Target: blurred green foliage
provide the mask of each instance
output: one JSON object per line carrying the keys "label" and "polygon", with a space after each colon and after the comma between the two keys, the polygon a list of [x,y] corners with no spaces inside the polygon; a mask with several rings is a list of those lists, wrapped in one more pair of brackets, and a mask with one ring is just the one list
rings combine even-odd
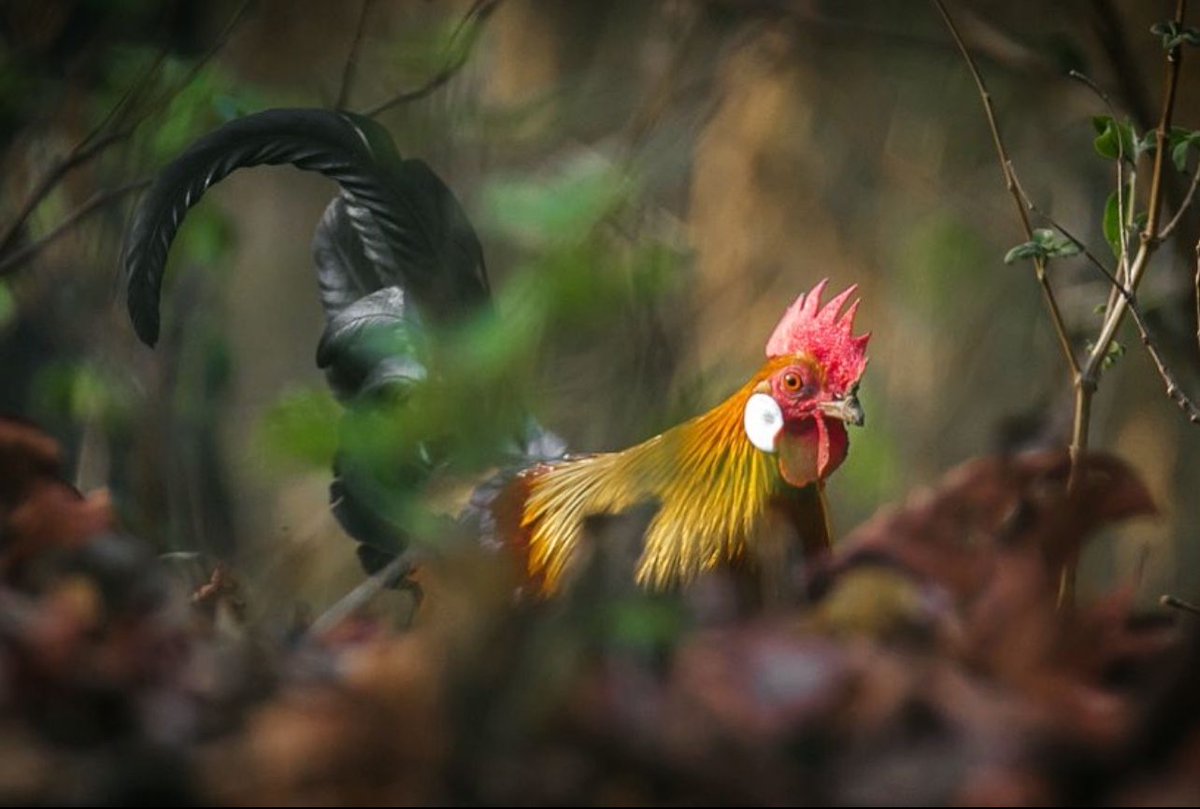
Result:
{"label": "blurred green foliage", "polygon": [[14,320],[17,314],[17,305],[12,293],[11,289],[7,282],[0,280],[0,332]]}
{"label": "blurred green foliage", "polygon": [[671,289],[683,256],[653,239],[631,241],[621,237],[614,226],[636,206],[636,184],[610,163],[590,159],[568,163],[554,176],[537,180],[496,179],[485,184],[483,220],[495,231],[530,247],[496,295],[493,306],[464,321],[417,334],[404,323],[365,336],[362,349],[371,357],[411,356],[427,371],[398,391],[359,402],[343,413],[332,399],[315,391],[287,393],[261,424],[262,441],[272,454],[323,466],[337,452],[342,473],[373,493],[375,511],[404,526],[440,526],[434,515],[444,504],[425,509],[425,494],[441,492],[450,480],[468,487],[482,472],[515,459],[517,446],[526,436],[542,359],[565,334],[586,341],[608,325],[630,295],[655,296]]}
{"label": "blurred green foliage", "polygon": [[31,410],[60,423],[75,424],[98,423],[110,426],[125,422],[132,416],[134,400],[132,389],[122,376],[96,362],[86,361],[58,361],[45,366],[36,376],[31,394]]}
{"label": "blurred green foliage", "polygon": [[290,390],[282,395],[265,415],[258,433],[262,450],[268,458],[284,464],[300,463],[322,469],[330,469],[338,446],[338,434],[337,427],[342,411],[341,407],[328,390],[322,387]]}

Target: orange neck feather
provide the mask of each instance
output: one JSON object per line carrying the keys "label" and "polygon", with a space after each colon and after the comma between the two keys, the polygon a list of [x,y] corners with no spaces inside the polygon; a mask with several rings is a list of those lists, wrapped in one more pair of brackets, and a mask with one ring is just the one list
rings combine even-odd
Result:
{"label": "orange neck feather", "polygon": [[615,514],[647,501],[657,501],[659,508],[645,532],[645,547],[635,575],[639,583],[657,588],[691,580],[702,571],[742,557],[757,528],[772,496],[784,486],[774,458],[754,448],[743,432],[744,405],[755,388],[787,360],[772,360],[736,393],[710,411],[625,451],[588,456],[539,469],[531,479],[521,525],[528,538],[528,572],[548,593],[556,590],[581,541],[583,520],[593,514]]}

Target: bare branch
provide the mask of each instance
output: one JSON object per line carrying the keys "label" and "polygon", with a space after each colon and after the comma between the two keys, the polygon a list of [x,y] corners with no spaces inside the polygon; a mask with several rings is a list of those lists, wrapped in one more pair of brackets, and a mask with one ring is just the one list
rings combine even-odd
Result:
{"label": "bare branch", "polygon": [[1160,597],[1160,603],[1164,606],[1176,609],[1196,615],[1200,615],[1200,608],[1193,604],[1170,594],[1167,594]]}
{"label": "bare branch", "polygon": [[396,584],[406,577],[416,566],[419,554],[411,548],[397,556],[384,567],[372,575],[332,605],[313,622],[306,633],[309,638],[317,639],[331,631],[364,606],[375,596],[383,590]]}
{"label": "bare branch", "polygon": [[1151,337],[1146,324],[1132,295],[1127,298],[1129,311],[1139,332],[1143,343],[1166,387],[1166,393],[1183,411],[1191,423],[1200,425],[1200,409],[1187,395],[1182,389],[1174,375],[1166,364]]}
{"label": "bare branch", "polygon": [[[1023,230],[1028,240],[1033,241],[1033,231],[1029,215],[1018,191],[1011,162],[999,130],[990,95],[983,78],[970,52],[942,0],[932,0],[948,29],[973,78],[983,106],[1007,189],[1012,196],[1017,207]],[[1034,257],[1035,275],[1041,288],[1063,354],[1073,375],[1079,373],[1079,366],[1074,354],[1057,299],[1046,274],[1045,259]]]}
{"label": "bare branch", "polygon": [[99,191],[71,213],[44,235],[35,241],[23,245],[0,260],[0,278],[11,274],[38,255],[41,251],[59,238],[68,230],[79,222],[100,209],[126,195],[150,186],[151,179],[142,179],[105,191]]}
{"label": "bare branch", "polygon": [[[466,65],[485,23],[503,0],[477,0],[464,15],[451,37],[447,45],[449,56],[447,63],[433,76],[422,85],[412,90],[401,92],[362,113],[369,117],[375,117],[399,105],[412,102],[429,96],[455,76]],[[464,38],[463,44],[455,47],[460,37]]]}
{"label": "bare branch", "polygon": [[358,59],[364,37],[366,20],[367,20],[372,0],[362,0],[355,32],[343,71],[340,87],[334,109],[344,109],[347,104],[357,68]]}
{"label": "bare branch", "polygon": [[38,183],[25,202],[0,239],[0,255],[6,253],[12,245],[28,218],[49,193],[56,187],[69,172],[97,156],[109,147],[127,138],[131,133],[132,129],[122,129],[99,138],[84,147],[83,142],[54,165]]}
{"label": "bare branch", "polygon": [[[157,109],[163,108],[185,87],[192,81],[202,67],[218,53],[242,19],[253,0],[244,0],[208,51],[196,62],[180,82],[154,102],[134,122],[102,136],[98,134],[111,123],[123,117],[122,113],[140,93],[152,72],[144,73],[141,81],[125,93],[98,125],[47,171],[34,188],[0,237],[0,256],[5,256],[12,248],[29,217],[37,207],[71,171],[93,160],[112,146],[125,140]],[[8,270],[11,264],[22,264],[28,257],[21,257],[22,250],[3,259],[1,274]],[[157,67],[162,61],[165,54],[160,54],[153,66]],[[96,201],[94,196],[84,207]]]}
{"label": "bare branch", "polygon": [[1173,232],[1185,213],[1192,203],[1200,181],[1200,165],[1198,165],[1185,196],[1178,209],[1170,220],[1159,233],[1159,240],[1165,240]]}

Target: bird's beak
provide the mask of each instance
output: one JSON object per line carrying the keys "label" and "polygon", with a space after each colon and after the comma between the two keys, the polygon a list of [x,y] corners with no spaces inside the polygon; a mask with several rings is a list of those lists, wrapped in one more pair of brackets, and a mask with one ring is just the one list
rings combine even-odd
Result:
{"label": "bird's beak", "polygon": [[857,387],[843,398],[821,403],[818,408],[825,414],[849,424],[856,426],[863,426],[865,422],[865,415],[857,396]]}

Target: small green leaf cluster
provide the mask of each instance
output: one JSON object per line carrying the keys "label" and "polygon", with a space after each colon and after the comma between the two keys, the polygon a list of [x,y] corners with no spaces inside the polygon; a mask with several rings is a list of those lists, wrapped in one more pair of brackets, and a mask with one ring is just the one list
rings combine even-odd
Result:
{"label": "small green leaf cluster", "polygon": [[1184,27],[1173,21],[1166,21],[1157,23],[1151,27],[1150,31],[1161,38],[1163,50],[1170,51],[1184,44],[1195,46],[1200,44],[1200,29],[1193,27]]}
{"label": "small green leaf cluster", "polygon": [[1073,256],[1081,252],[1080,246],[1069,239],[1050,229],[1038,229],[1033,232],[1033,239],[1013,247],[1006,253],[1004,260],[1007,265],[1022,259],[1040,259],[1044,261],[1056,258],[1063,258]]}

